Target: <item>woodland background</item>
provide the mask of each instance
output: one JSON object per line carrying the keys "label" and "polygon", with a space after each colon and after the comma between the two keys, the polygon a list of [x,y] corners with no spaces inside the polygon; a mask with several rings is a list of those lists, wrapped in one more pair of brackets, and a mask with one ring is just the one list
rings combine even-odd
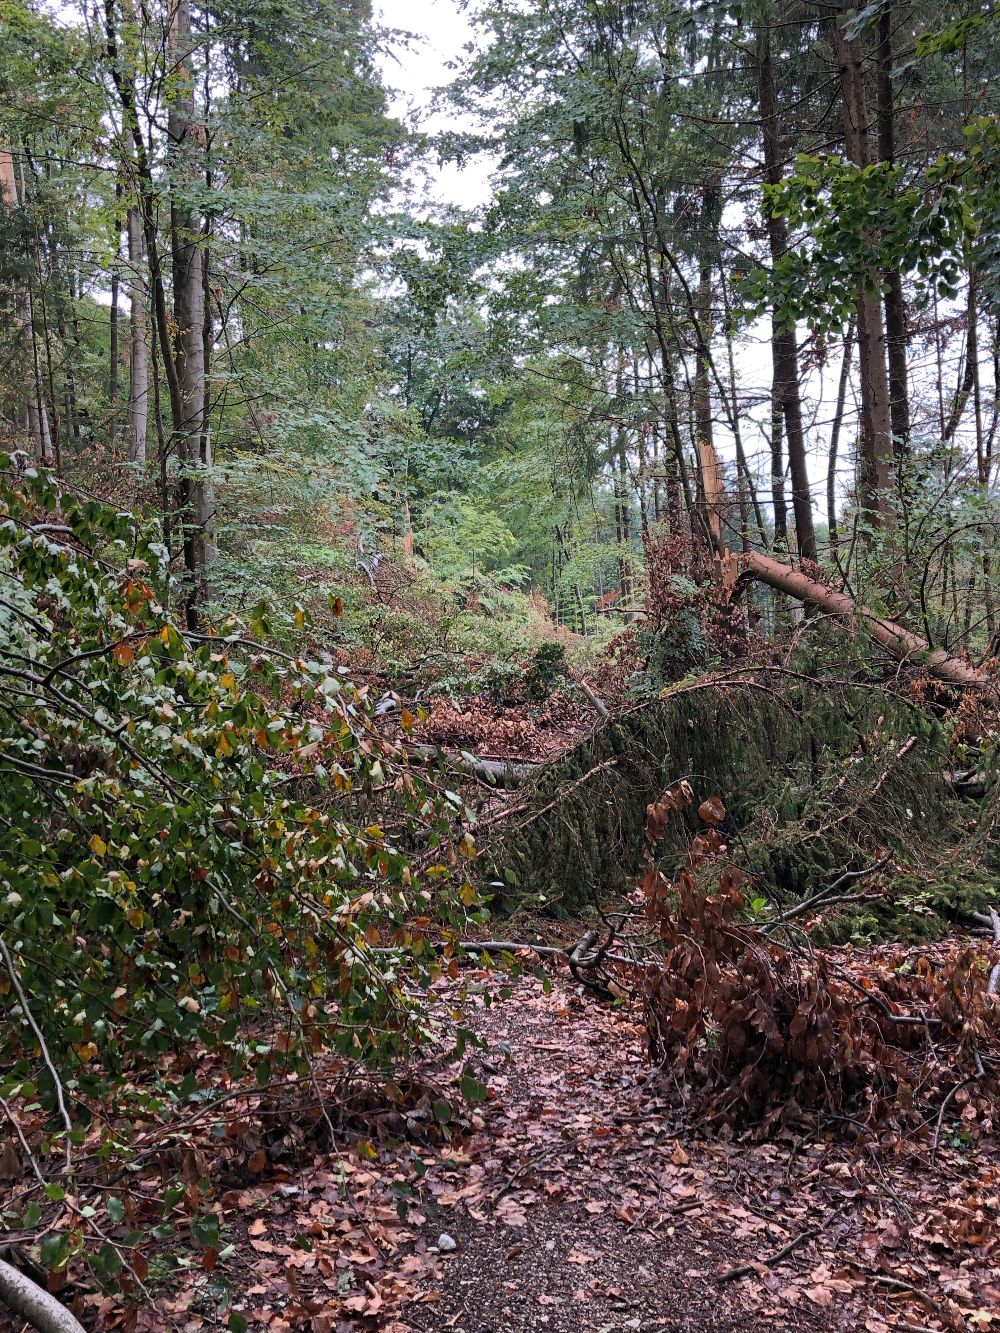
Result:
{"label": "woodland background", "polygon": [[[996,912],[1000,141],[993,4],[481,0],[461,6],[471,35],[423,129],[390,113],[393,53],[415,48],[360,0],[110,0],[80,4],[0,0],[0,1136],[5,1300],[19,1272],[97,1326],[163,1327],[186,1306],[193,1271],[206,1326],[270,1324],[227,1268],[247,1232],[246,1208],[312,1152],[336,1215],[326,1294],[292,1284],[287,1327],[398,1327],[428,1245],[386,1223],[443,1192],[397,1145],[503,1134],[487,1116],[491,1003],[556,959],[600,1032],[621,1011],[630,1069],[642,1043],[666,1090],[649,1114],[731,1135],[834,1131],[897,1154],[907,1133],[924,1155],[902,1188],[945,1188],[932,1170],[992,1152],[1000,917]],[[938,1327],[982,1327],[996,1273],[986,1262],[965,1315],[932,1296]],[[464,174],[490,191],[472,206],[443,202],[434,182]],[[390,1272],[384,1258],[413,1243],[412,1267]],[[996,1247],[986,1225],[960,1243]]]}

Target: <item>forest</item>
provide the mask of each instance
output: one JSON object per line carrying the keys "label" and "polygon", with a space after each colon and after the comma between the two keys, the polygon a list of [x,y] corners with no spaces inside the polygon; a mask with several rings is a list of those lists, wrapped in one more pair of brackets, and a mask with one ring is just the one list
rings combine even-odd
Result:
{"label": "forest", "polygon": [[991,0],[386,0],[0,0],[0,1330],[264,1333],[787,1333],[985,1333],[1000,1326],[1000,170],[999,12]]}

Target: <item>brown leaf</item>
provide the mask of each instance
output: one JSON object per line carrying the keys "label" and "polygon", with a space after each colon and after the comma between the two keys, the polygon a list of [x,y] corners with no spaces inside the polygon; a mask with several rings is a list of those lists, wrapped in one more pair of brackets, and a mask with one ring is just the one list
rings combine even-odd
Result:
{"label": "brown leaf", "polygon": [[833,1302],[833,1296],[828,1286],[822,1285],[817,1285],[805,1288],[805,1294],[815,1305],[825,1309],[830,1307]]}
{"label": "brown leaf", "polygon": [[8,1139],[5,1143],[3,1149],[0,1153],[0,1180],[7,1181],[19,1181],[23,1175],[23,1168],[19,1155],[12,1139]]}
{"label": "brown leaf", "polygon": [[717,825],[724,819],[727,812],[724,804],[718,796],[712,796],[704,801],[699,807],[698,813],[703,822],[713,825]]}

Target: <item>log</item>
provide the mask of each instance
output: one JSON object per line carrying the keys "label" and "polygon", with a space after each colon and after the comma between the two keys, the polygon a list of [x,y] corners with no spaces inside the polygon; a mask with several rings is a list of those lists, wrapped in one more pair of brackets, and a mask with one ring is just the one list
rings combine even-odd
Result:
{"label": "log", "polygon": [[723,521],[727,497],[719,458],[712,441],[703,441],[698,445],[710,536],[719,564],[720,575],[724,584],[753,578],[800,601],[833,615],[864,620],[873,638],[901,661],[913,661],[925,667],[929,674],[949,684],[981,690],[995,703],[1000,701],[1000,686],[996,680],[990,680],[962,659],[953,656],[943,649],[932,649],[926,640],[895,622],[881,617],[846,594],[836,591],[764,553],[750,551],[736,558],[729,550],[725,541]]}
{"label": "log", "polygon": [[45,1291],[19,1270],[0,1258],[0,1301],[6,1304],[15,1315],[24,1320],[39,1333],[85,1333],[84,1328],[71,1312],[52,1295]]}
{"label": "log", "polygon": [[[533,762],[491,759],[463,752],[458,754],[444,752],[445,761],[451,767],[465,773],[491,786],[507,788],[516,788],[525,784],[535,773],[541,765]],[[407,745],[407,754],[419,761],[430,759],[438,754],[436,747],[425,745]]]}
{"label": "log", "polygon": [[580,680],[580,686],[582,691],[594,709],[601,718],[606,721],[610,719],[610,713],[606,705],[603,701],[588,684],[585,680]]}
{"label": "log", "polygon": [[984,676],[968,663],[940,649],[931,649],[926,640],[892,621],[882,618],[844,593],[832,589],[774,558],[758,552],[750,552],[740,557],[743,578],[753,578],[800,601],[816,607],[832,615],[864,620],[873,638],[899,660],[923,666],[934,678],[959,687],[979,689],[995,701],[1000,700],[1000,689],[997,682]]}

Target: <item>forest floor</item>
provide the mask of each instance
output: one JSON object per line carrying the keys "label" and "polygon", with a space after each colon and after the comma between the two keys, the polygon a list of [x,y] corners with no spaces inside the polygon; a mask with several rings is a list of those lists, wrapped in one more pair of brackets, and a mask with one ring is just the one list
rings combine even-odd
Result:
{"label": "forest floor", "polygon": [[[645,1057],[642,1028],[635,1019],[581,994],[562,971],[550,985],[528,973],[512,981],[507,998],[466,999],[462,1020],[489,1041],[482,1068],[488,1095],[473,1111],[425,1099],[407,1119],[405,1136],[390,1131],[333,1155],[318,1151],[294,1169],[267,1168],[256,1182],[220,1194],[223,1234],[234,1247],[224,1275],[234,1286],[233,1304],[220,1313],[218,1273],[192,1268],[139,1317],[139,1329],[245,1328],[273,1333],[433,1333],[479,1333],[776,1330],[952,1331],[1000,1328],[1000,1147],[963,1086],[949,1102],[934,1153],[935,1112],[919,1135],[848,1140],[849,1125],[809,1126],[800,1119],[766,1143],[683,1124]],[[87,1298],[93,1328],[118,1327],[114,1304]],[[976,1141],[963,1127],[978,1115]]]}

